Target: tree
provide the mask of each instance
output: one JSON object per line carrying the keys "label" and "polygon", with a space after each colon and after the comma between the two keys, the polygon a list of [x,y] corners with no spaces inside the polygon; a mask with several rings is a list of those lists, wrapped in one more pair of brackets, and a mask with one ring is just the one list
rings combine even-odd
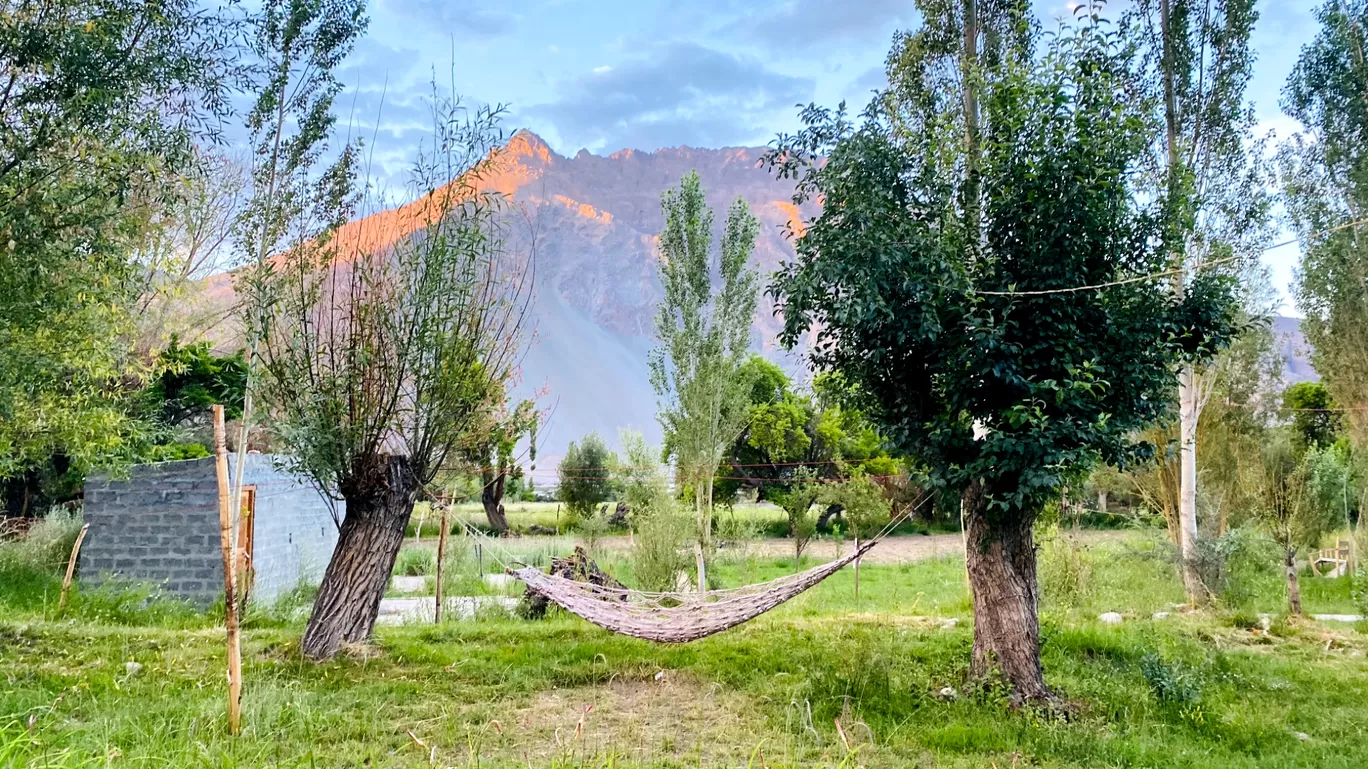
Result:
{"label": "tree", "polygon": [[260,392],[273,419],[272,433],[291,449],[289,463],[329,495],[346,501],[338,542],[323,577],[302,644],[303,653],[315,660],[332,656],[344,645],[368,639],[416,499],[437,475],[458,461],[460,448],[470,445],[502,402],[521,349],[526,302],[521,262],[502,250],[501,197],[476,187],[497,162],[498,108],[467,110],[453,99],[434,100],[432,141],[421,144],[412,179],[415,200],[396,214],[405,226],[396,232],[392,218],[363,220],[282,254],[263,275],[262,292],[272,298],[262,338]]}
{"label": "tree", "polygon": [[235,56],[229,25],[214,12],[191,0],[72,0],[7,2],[0,24],[0,248],[0,428],[0,479],[18,479],[58,463],[80,468],[123,461],[141,429],[132,396],[146,373],[144,361],[133,357],[134,313],[145,275],[136,257],[175,178],[186,168],[195,139],[212,139],[225,115]]}
{"label": "tree", "polygon": [[194,419],[206,416],[213,404],[223,404],[226,419],[236,419],[241,417],[246,378],[246,365],[241,352],[228,356],[215,355],[207,341],[184,346],[173,335],[167,347],[159,353],[161,373],[149,387],[146,394],[155,413],[155,419],[167,428],[177,428]]}
{"label": "tree", "polygon": [[[1162,131],[1155,131],[1155,168],[1150,174],[1153,193],[1161,203],[1162,237],[1170,250],[1175,284],[1181,292],[1193,270],[1225,269],[1237,273],[1242,267],[1258,269],[1258,255],[1268,236],[1269,198],[1259,157],[1262,151],[1252,137],[1256,121],[1245,94],[1254,58],[1249,39],[1257,19],[1256,0],[1140,0],[1125,18],[1126,35],[1144,40],[1146,85],[1162,107]],[[1178,524],[1183,578],[1190,603],[1205,599],[1199,568],[1197,506],[1198,495],[1197,442],[1200,417],[1212,386],[1202,366],[1184,365],[1179,370],[1178,456],[1179,468]]]}
{"label": "tree", "polygon": [[1333,528],[1340,519],[1334,512],[1314,503],[1310,465],[1294,446],[1294,438],[1284,430],[1271,431],[1262,452],[1261,461],[1253,464],[1252,497],[1255,513],[1263,527],[1277,542],[1284,554],[1284,566],[1287,583],[1289,613],[1299,615],[1302,611],[1296,558],[1299,549],[1314,547],[1325,532]]}
{"label": "tree", "polygon": [[[714,476],[727,448],[735,441],[748,416],[746,382],[741,373],[749,345],[751,320],[755,311],[758,277],[748,265],[760,225],[741,199],[730,207],[716,261],[712,253],[713,216],[706,204],[698,173],[692,172],[683,178],[679,188],[665,191],[662,204],[666,221],[660,237],[660,277],[666,293],[657,313],[656,330],[660,344],[650,355],[651,382],[660,400],[659,418],[665,434],[666,450],[674,458],[679,476],[693,496],[698,532],[695,555],[700,590],[706,590],[706,559],[710,551]],[[714,293],[714,272],[721,286]]]}
{"label": "tree", "polygon": [[591,432],[578,444],[571,442],[559,466],[559,482],[558,497],[565,505],[574,520],[582,521],[592,516],[597,506],[609,498],[612,488],[612,478],[613,456],[596,432]]}
{"label": "tree", "polygon": [[1300,382],[1290,386],[1283,392],[1282,403],[1284,409],[1290,412],[1294,434],[1302,450],[1325,447],[1333,443],[1339,431],[1340,414],[1336,408],[1326,385],[1320,382]]}
{"label": "tree", "polygon": [[1306,315],[1301,327],[1311,348],[1311,360],[1334,402],[1344,409],[1344,423],[1356,457],[1368,456],[1368,368],[1368,242],[1364,241],[1363,220],[1368,217],[1368,153],[1362,140],[1368,130],[1368,62],[1365,58],[1365,25],[1368,21],[1368,4],[1360,0],[1328,0],[1316,11],[1321,27],[1315,39],[1303,49],[1283,92],[1283,109],[1307,129],[1279,147],[1278,162],[1285,206],[1301,242],[1302,258],[1296,286],[1297,305]]}
{"label": "tree", "polygon": [[[521,477],[522,472],[514,454],[518,443],[525,438],[533,440],[538,417],[533,400],[522,400],[510,412],[505,404],[491,418],[491,424],[475,431],[476,437],[464,451],[467,460],[475,469],[479,477],[481,504],[491,528],[502,534],[509,531],[503,500],[508,482]],[[535,443],[529,443],[530,455],[535,462]]]}
{"label": "tree", "polygon": [[788,482],[786,490],[776,495],[776,500],[786,516],[789,536],[793,539],[795,558],[794,567],[796,572],[800,567],[802,555],[807,546],[816,534],[816,523],[810,516],[811,507],[818,500],[821,487],[816,481],[817,473],[809,468],[803,467],[798,469]]}
{"label": "tree", "polygon": [[[890,521],[891,507],[879,485],[858,470],[851,478],[823,488],[819,497],[824,504],[839,506],[854,540],[855,547],[859,548],[860,540],[871,538]],[[858,576],[859,558],[854,562],[854,591],[857,598],[859,593],[859,581]]]}
{"label": "tree", "polygon": [[781,175],[798,177],[797,201],[822,198],[823,209],[796,241],[797,259],[779,272],[772,287],[785,320],[781,340],[789,346],[811,332],[813,368],[842,375],[846,396],[875,422],[899,452],[925,462],[928,482],[959,496],[967,526],[967,558],[975,615],[972,675],[999,668],[1020,701],[1052,698],[1041,671],[1033,522],[1067,479],[1076,478],[1098,459],[1118,463],[1146,451],[1129,440],[1134,431],[1161,418],[1174,393],[1174,364],[1207,358],[1232,333],[1234,303],[1230,278],[1205,271],[1194,276],[1181,297],[1164,274],[1171,261],[1151,212],[1132,184],[1149,139],[1146,105],[1130,98],[1127,47],[1089,15],[1054,38],[1043,57],[1032,56],[1033,26],[1026,3],[996,4],[990,12],[970,0],[959,8],[923,2],[924,28],[898,38],[889,59],[889,88],[877,96],[858,125],[841,109],[806,108],[803,132],[780,137],[768,159]]}

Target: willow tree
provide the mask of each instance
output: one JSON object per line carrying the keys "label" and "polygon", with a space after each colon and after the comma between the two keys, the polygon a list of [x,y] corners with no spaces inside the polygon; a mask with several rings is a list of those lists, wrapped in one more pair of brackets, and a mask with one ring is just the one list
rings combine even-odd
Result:
{"label": "willow tree", "polygon": [[797,260],[784,266],[772,285],[785,319],[781,339],[790,346],[811,333],[813,367],[841,373],[852,399],[900,451],[925,463],[927,480],[959,496],[967,526],[967,562],[976,619],[970,672],[978,677],[998,668],[1020,701],[1052,699],[1041,669],[1034,522],[1067,480],[1079,477],[1096,461],[1122,462],[1147,450],[1130,442],[1134,431],[1163,417],[1174,393],[1177,362],[1202,359],[1229,334],[1233,309],[1230,280],[1210,273],[1198,273],[1181,294],[1165,274],[1169,262],[1157,216],[1134,185],[1152,134],[1147,105],[1133,97],[1129,49],[1090,15],[1061,31],[1040,56],[1031,49],[1037,33],[1025,0],[983,7],[970,0],[955,8],[943,2],[922,2],[923,28],[899,37],[889,58],[889,84],[857,123],[841,109],[807,108],[803,132],[779,138],[770,159],[781,174],[798,177],[797,201],[822,198],[823,209],[796,242]]}
{"label": "willow tree", "polygon": [[[695,553],[699,590],[707,590],[706,561],[710,552],[714,477],[721,461],[745,425],[749,404],[748,379],[741,374],[749,346],[751,320],[755,311],[758,277],[749,265],[759,224],[743,201],[737,199],[730,208],[716,259],[712,251],[713,217],[696,171],[684,177],[678,190],[670,189],[662,196],[666,223],[660,235],[660,277],[666,291],[656,317],[656,333],[662,345],[650,353],[651,381],[661,401],[659,417],[664,431],[667,453],[674,458],[679,478],[691,492],[698,526]],[[714,290],[714,275],[720,285]]]}
{"label": "willow tree", "polygon": [[1357,450],[1368,446],[1368,336],[1368,236],[1363,220],[1368,219],[1368,122],[1368,61],[1365,57],[1368,4],[1361,0],[1330,0],[1316,12],[1322,27],[1314,40],[1304,48],[1284,90],[1284,109],[1306,127],[1306,131],[1280,148],[1279,161],[1286,206],[1301,241],[1303,256],[1296,289],[1297,305],[1306,315],[1302,328],[1312,348],[1311,360],[1337,404],[1345,408],[1350,438]]}
{"label": "willow tree", "polygon": [[290,447],[290,463],[329,495],[346,502],[337,544],[324,575],[302,643],[304,654],[316,660],[334,655],[342,645],[369,639],[415,501],[437,474],[460,459],[460,452],[500,406],[521,348],[526,289],[519,260],[502,252],[501,197],[480,192],[479,183],[499,157],[489,153],[499,139],[497,110],[469,111],[447,100],[435,105],[434,144],[421,148],[413,179],[416,200],[395,213],[356,223],[285,253],[263,278],[272,301],[262,341],[260,390],[279,442]]}
{"label": "willow tree", "polygon": [[[1154,197],[1162,202],[1163,238],[1170,253],[1175,285],[1181,292],[1195,269],[1221,269],[1234,274],[1260,270],[1258,256],[1269,235],[1269,201],[1259,143],[1254,138],[1256,119],[1246,94],[1254,57],[1249,41],[1258,16],[1255,0],[1138,0],[1124,19],[1123,34],[1142,42],[1144,85],[1152,95],[1161,119],[1154,134],[1152,167],[1147,174]],[[1198,461],[1197,446],[1199,420],[1219,372],[1188,363],[1179,369],[1179,488],[1177,512],[1182,574],[1189,602],[1202,601],[1206,595],[1199,566],[1197,512]],[[1255,292],[1245,298],[1254,314],[1262,312]],[[1257,287],[1258,279],[1242,282]]]}

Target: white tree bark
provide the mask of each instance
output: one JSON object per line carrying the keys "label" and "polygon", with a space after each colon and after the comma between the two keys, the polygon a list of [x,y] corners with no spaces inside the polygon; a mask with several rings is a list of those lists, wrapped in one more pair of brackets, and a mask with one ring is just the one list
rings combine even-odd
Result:
{"label": "white tree bark", "polygon": [[1189,603],[1197,603],[1204,598],[1204,590],[1198,567],[1196,498],[1197,476],[1196,461],[1197,427],[1202,403],[1194,369],[1188,364],[1179,371],[1180,428],[1180,490],[1178,511],[1183,580]]}

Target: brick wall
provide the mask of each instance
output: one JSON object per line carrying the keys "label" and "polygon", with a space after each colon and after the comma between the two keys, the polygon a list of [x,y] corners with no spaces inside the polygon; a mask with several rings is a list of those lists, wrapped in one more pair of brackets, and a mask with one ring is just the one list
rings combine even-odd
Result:
{"label": "brick wall", "polygon": [[[112,576],[160,584],[166,590],[206,606],[222,595],[223,585],[216,478],[213,458],[135,466],[125,478],[91,477],[86,481],[84,515],[90,529],[81,552],[80,569],[82,582],[97,582]],[[244,484],[256,487],[253,600],[268,603],[303,582],[318,582],[336,543],[337,532],[327,501],[303,480],[275,469],[270,455],[249,455],[244,474]],[[235,458],[230,458],[230,478],[235,466]]]}

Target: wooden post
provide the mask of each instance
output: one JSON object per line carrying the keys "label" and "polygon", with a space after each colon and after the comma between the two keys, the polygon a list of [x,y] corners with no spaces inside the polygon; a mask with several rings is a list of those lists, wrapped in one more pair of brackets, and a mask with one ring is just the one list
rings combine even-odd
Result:
{"label": "wooden post", "polygon": [[67,604],[69,591],[73,578],[78,556],[83,541],[88,531],[89,523],[82,526],[74,542],[65,574],[61,590],[58,609],[59,615],[64,612]]}
{"label": "wooden post", "polygon": [[448,506],[442,503],[440,522],[441,529],[439,533],[435,569],[435,600],[434,619],[435,623],[441,624],[444,598],[443,589],[443,580],[444,576],[443,569],[445,551],[448,534]]}
{"label": "wooden post", "polygon": [[[856,557],[853,562],[854,595],[858,600],[859,594],[859,566],[860,558]],[[855,549],[858,554],[860,543],[858,533],[856,533],[853,539]]]}
{"label": "wooden post", "polygon": [[236,598],[236,544],[234,540],[234,521],[236,517],[232,509],[228,466],[223,407],[217,404],[212,407],[215,438],[215,448],[221,543],[225,582],[225,618],[227,649],[227,673],[229,686],[228,713],[229,734],[236,735],[240,733],[240,709],[242,689],[240,640],[238,621],[238,606]]}

